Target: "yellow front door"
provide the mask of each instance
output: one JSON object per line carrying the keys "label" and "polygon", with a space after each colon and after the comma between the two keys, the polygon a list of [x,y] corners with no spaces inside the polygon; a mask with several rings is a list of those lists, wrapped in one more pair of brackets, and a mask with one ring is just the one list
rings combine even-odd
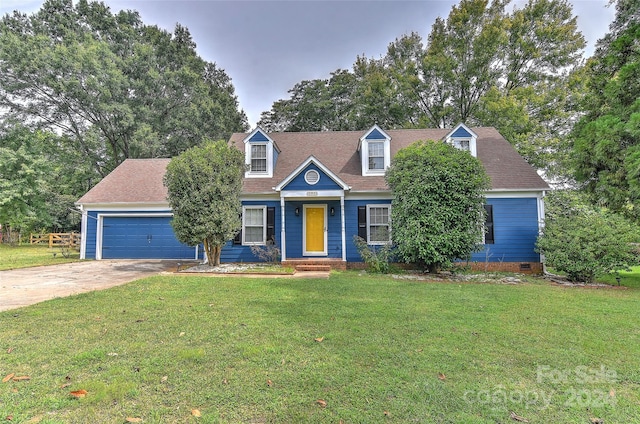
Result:
{"label": "yellow front door", "polygon": [[304,236],[305,234],[304,247],[304,253],[307,255],[326,255],[325,223],[326,219],[326,205],[306,205],[304,209],[305,213]]}

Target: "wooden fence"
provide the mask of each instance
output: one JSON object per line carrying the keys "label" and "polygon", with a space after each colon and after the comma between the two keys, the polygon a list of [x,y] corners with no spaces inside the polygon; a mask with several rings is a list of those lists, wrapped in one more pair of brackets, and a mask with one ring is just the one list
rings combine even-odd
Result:
{"label": "wooden fence", "polygon": [[30,244],[48,244],[50,248],[55,246],[66,247],[77,247],[80,243],[80,234],[73,232],[71,233],[57,233],[35,234],[30,234]]}

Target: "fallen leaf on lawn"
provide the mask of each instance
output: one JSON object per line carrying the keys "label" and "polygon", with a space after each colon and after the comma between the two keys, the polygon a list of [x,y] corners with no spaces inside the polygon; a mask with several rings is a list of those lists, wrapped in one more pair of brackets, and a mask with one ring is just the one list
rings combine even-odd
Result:
{"label": "fallen leaf on lawn", "polygon": [[591,423],[594,424],[604,424],[604,420],[599,418],[590,418]]}
{"label": "fallen leaf on lawn", "polygon": [[322,399],[319,399],[315,402],[319,405],[324,408],[327,406],[327,402],[326,401]]}
{"label": "fallen leaf on lawn", "polygon": [[197,409],[192,409],[191,411],[191,415],[195,417],[201,417],[201,412]]}
{"label": "fallen leaf on lawn", "polygon": [[609,393],[610,397],[615,397],[615,390],[612,388]]}
{"label": "fallen leaf on lawn", "polygon": [[14,348],[12,347],[10,347],[9,349],[8,347],[7,354],[11,354]]}
{"label": "fallen leaf on lawn", "polygon": [[7,421],[11,421],[13,420],[13,416],[11,415],[7,416],[6,419]]}
{"label": "fallen leaf on lawn", "polygon": [[126,420],[126,422],[133,423],[139,423],[143,421],[143,419],[138,417],[127,417]]}
{"label": "fallen leaf on lawn", "polygon": [[514,420],[520,422],[529,423],[529,420],[523,417],[518,415],[514,412],[513,411],[510,413],[510,417]]}
{"label": "fallen leaf on lawn", "polygon": [[389,416],[389,412],[388,411],[384,411],[384,416]]}
{"label": "fallen leaf on lawn", "polygon": [[161,382],[166,382],[168,380],[168,376],[165,376],[161,377]]}
{"label": "fallen leaf on lawn", "polygon": [[82,389],[79,390],[70,392],[70,395],[75,397],[77,398],[81,398],[85,397],[88,393],[86,390]]}
{"label": "fallen leaf on lawn", "polygon": [[321,337],[313,339],[317,342],[322,342],[324,339],[324,337]]}
{"label": "fallen leaf on lawn", "polygon": [[438,373],[438,378],[443,381],[446,380],[446,375],[442,373]]}
{"label": "fallen leaf on lawn", "polygon": [[14,373],[11,373],[9,374],[2,379],[2,383],[5,383],[12,379],[15,375]]}
{"label": "fallen leaf on lawn", "polygon": [[273,382],[269,379],[267,381],[267,386],[271,387],[273,386]]}
{"label": "fallen leaf on lawn", "polygon": [[118,356],[118,353],[112,352],[108,353],[107,355],[112,357],[117,356]]}
{"label": "fallen leaf on lawn", "polygon": [[185,335],[185,332],[180,332],[179,335],[179,337],[181,337]]}
{"label": "fallen leaf on lawn", "polygon": [[30,376],[16,376],[12,378],[12,380],[17,382],[18,381],[25,381],[30,380]]}
{"label": "fallen leaf on lawn", "polygon": [[228,380],[226,378],[222,380],[222,384],[226,385],[228,384]]}
{"label": "fallen leaf on lawn", "polygon": [[70,383],[65,383],[59,387],[63,389],[70,386],[72,384]]}

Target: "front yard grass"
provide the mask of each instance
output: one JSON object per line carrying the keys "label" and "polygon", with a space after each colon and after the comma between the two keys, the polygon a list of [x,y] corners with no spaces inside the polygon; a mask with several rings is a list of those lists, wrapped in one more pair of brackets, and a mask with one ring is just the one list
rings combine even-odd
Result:
{"label": "front yard grass", "polygon": [[12,246],[8,244],[4,244],[0,243],[0,270],[14,269],[37,266],[58,264],[79,261],[79,252],[75,250],[70,250],[68,259],[63,256],[61,248],[57,247],[50,248],[42,245],[24,245]]}
{"label": "front yard grass", "polygon": [[[260,279],[157,276],[103,291],[50,301],[26,308],[0,313],[0,376],[30,376],[30,380],[0,382],[0,419],[11,417],[11,422],[70,423],[123,423],[128,418],[140,418],[145,423],[256,423],[277,422],[376,423],[380,422],[469,423],[513,423],[512,413],[533,423],[589,423],[593,417],[614,423],[640,422],[640,327],[636,324],[640,301],[640,291],[554,287],[545,282],[510,285],[474,283],[429,283],[344,272],[332,274],[329,279]],[[75,398],[69,392],[86,390],[86,397]]]}

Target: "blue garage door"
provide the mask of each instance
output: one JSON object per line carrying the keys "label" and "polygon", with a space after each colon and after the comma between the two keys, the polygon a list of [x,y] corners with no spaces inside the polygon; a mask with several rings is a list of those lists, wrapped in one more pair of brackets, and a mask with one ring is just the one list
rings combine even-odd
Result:
{"label": "blue garage door", "polygon": [[103,220],[102,259],[195,259],[195,248],[184,245],[177,240],[170,224],[171,217],[111,217],[105,216]]}

